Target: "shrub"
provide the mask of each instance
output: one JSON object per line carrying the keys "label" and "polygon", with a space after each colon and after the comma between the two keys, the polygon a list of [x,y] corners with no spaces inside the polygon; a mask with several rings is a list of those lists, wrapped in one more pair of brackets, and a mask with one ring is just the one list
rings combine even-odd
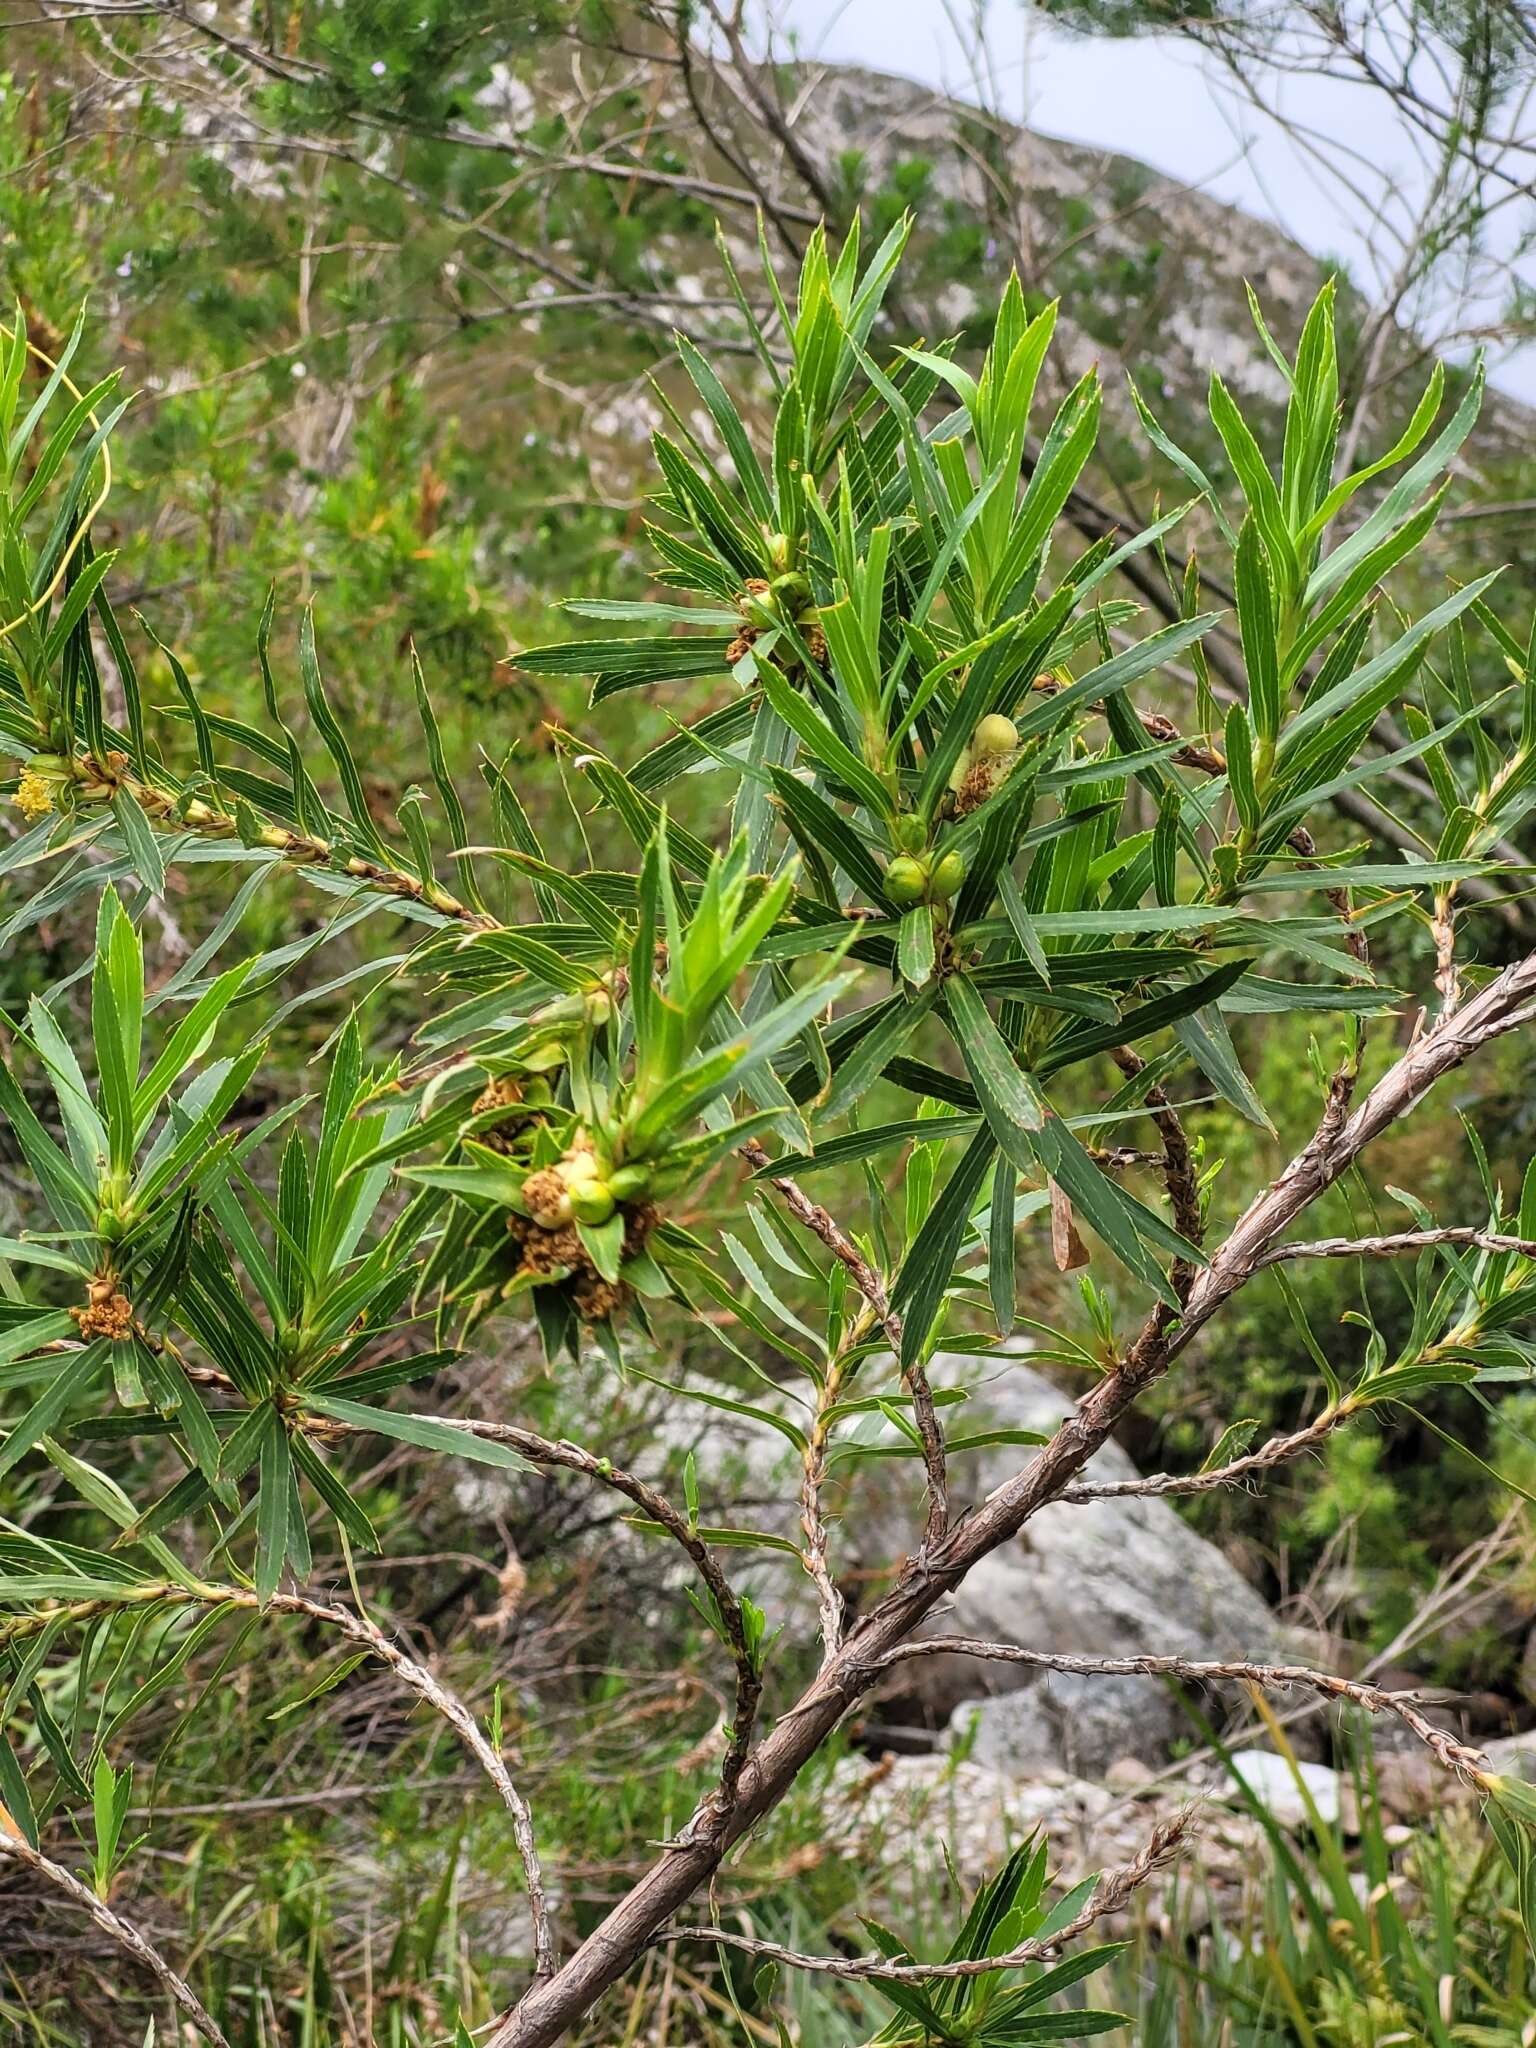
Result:
{"label": "shrub", "polygon": [[[1389,1332],[1363,1292],[1348,1362],[1306,1330],[1318,1382],[1308,1418],[1258,1444],[1238,1412],[1216,1413],[1204,1472],[1127,1483],[1148,1493],[1209,1492],[1284,1464],[1366,1417],[1385,1424],[1445,1390],[1530,1376],[1524,1325],[1536,1296],[1536,1175],[1511,1209],[1489,1175],[1475,1216],[1442,1227],[1413,1191],[1386,1190],[1403,1227],[1303,1242],[1290,1229],[1444,1078],[1532,1014],[1536,953],[1490,974],[1466,954],[1467,897],[1529,806],[1536,770],[1536,671],[1476,580],[1408,619],[1376,593],[1425,541],[1478,403],[1477,379],[1442,423],[1439,369],[1396,443],[1367,468],[1334,481],[1338,391],[1331,288],[1313,306],[1285,372],[1291,396],[1277,469],[1218,377],[1209,404],[1245,501],[1231,508],[1143,405],[1144,431],[1194,494],[1139,535],[1067,553],[1057,525],[1096,440],[1102,396],[1090,371],[1030,438],[1055,308],[1031,317],[1012,282],[974,374],[946,347],[879,358],[878,321],[905,242],[899,224],[870,259],[812,238],[791,308],[769,278],[765,319],[735,279],[769,425],[684,341],[689,411],[656,438],[658,599],[572,603],[603,634],[524,653],[533,674],[595,677],[593,701],[707,677],[725,700],[628,765],[579,747],[601,849],[580,874],[546,858],[507,764],[488,757],[480,839],[417,670],[423,778],[384,816],[322,679],[314,619],[300,622],[300,693],[280,687],[269,658],[272,606],[254,630],[267,714],[259,727],[219,711],[158,641],[176,723],[150,718],[91,528],[107,497],[116,379],[77,392],[66,357],[38,381],[19,321],[0,369],[0,734],[17,763],[9,936],[95,906],[78,973],[17,1015],[0,1100],[26,1180],[0,1328],[0,1372],[14,1403],[0,1475],[50,1474],[69,1537],[14,1517],[0,1543],[10,1726],[0,1757],[10,1853],[89,1911],[214,2041],[219,2022],[108,1901],[132,1840],[125,1741],[136,1710],[235,1620],[310,1628],[336,1643],[332,1685],[370,1658],[448,1725],[504,1807],[530,1897],[534,1980],[492,2030],[496,2048],[560,2040],[656,1940],[701,1941],[868,1982],[896,2011],[880,2040],[1012,2042],[1115,2023],[1042,2005],[1104,1958],[1078,1941],[1183,1842],[1184,1823],[1046,1916],[1038,1858],[1016,1862],[979,1895],[945,1962],[919,1961],[893,1936],[874,1958],[808,1957],[721,1927],[669,1928],[892,1663],[954,1645],[914,1633],[939,1600],[1048,1501],[1093,1497],[1083,1466],[1165,1374],[1202,1375],[1198,1340],[1258,1273],[1308,1259],[1401,1261],[1410,1307]],[[358,1447],[383,1436],[431,1457],[570,1470],[613,1492],[685,1561],[734,1690],[712,1790],[580,1945],[546,1899],[532,1814],[489,1727],[375,1620],[309,1585],[322,1519],[346,1552],[376,1541],[353,1478]],[[794,1448],[797,1533],[722,1524],[706,1447],[674,1501],[594,1448],[432,1402],[429,1383],[475,1334],[531,1314],[554,1372],[591,1347],[623,1374],[647,1335],[707,1328],[712,1351],[672,1394],[747,1417]],[[929,1378],[939,1341],[985,1351],[1014,1330],[1019,1236],[1037,1231],[1083,1287],[1083,1314],[1043,1342],[1088,1388],[1050,1440],[965,1426],[962,1389]],[[1262,1127],[1271,1117],[1240,1054],[1245,1018],[1296,1014],[1328,1022],[1312,1132],[1268,1185],[1216,1180],[1199,1119],[1210,1095]],[[1141,1659],[1137,1669],[1303,1687],[1396,1717],[1485,1796],[1501,1848],[1528,1885],[1530,1798],[1396,1695],[1314,1671]],[[910,1461],[914,1540],[886,1592],[851,1620],[836,1576],[833,1505],[856,1514],[861,1464]],[[361,927],[341,976],[290,999],[352,1004],[323,1046],[318,1101],[260,1093],[283,973]],[[1422,761],[1444,813],[1407,860],[1328,843],[1328,800],[1407,757]],[[823,1662],[788,1698],[764,1616],[734,1566],[758,1549],[794,1555],[820,1618]],[[1202,645],[1222,624],[1166,550],[1186,520],[1230,563],[1244,687],[1218,716]],[[177,869],[226,904],[169,979],[147,973],[142,919]],[[304,876],[331,906],[314,927],[242,955],[244,908]],[[719,846],[670,817],[662,795],[690,769],[723,775],[734,794]],[[1019,1470],[968,1517],[951,1512],[951,1464],[999,1440],[1020,1445]],[[732,1157],[746,1163],[755,1247],[698,1214],[700,1192]],[[1174,578],[1177,617],[1148,633],[1115,575],[1140,556]],[[1396,924],[1422,937],[1423,990],[1383,987],[1368,942]],[[866,1182],[865,1228],[832,1216],[801,1184],[855,1167]],[[408,987],[419,1023],[404,1046],[374,1044],[368,993]],[[152,1673],[124,1700],[106,1657],[155,1621]],[[964,1643],[969,1655],[1093,1671],[1124,1667],[1039,1646]],[[1364,1068],[1368,1022],[1426,1005],[1405,1046]],[[71,1820],[94,1845],[85,1879],[43,1846]],[[1371,737],[1389,709],[1412,736],[1386,758]],[[125,1446],[175,1461],[157,1495]]]}

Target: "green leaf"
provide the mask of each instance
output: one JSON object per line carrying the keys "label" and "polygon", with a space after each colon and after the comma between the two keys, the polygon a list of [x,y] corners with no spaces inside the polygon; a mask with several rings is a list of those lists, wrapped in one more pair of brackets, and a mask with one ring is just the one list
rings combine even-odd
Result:
{"label": "green leaf", "polygon": [[0,1729],[0,1832],[4,1831],[3,1822],[8,1818],[26,1841],[36,1850],[39,1844],[37,1820],[26,1778],[4,1731]]}
{"label": "green leaf", "polygon": [[114,793],[111,804],[127,853],[137,875],[152,896],[163,895],[165,884],[165,867],[159,840],[133,790],[122,784]]}
{"label": "green leaf", "polygon": [[[712,1547],[764,1549],[787,1555],[801,1562],[804,1557],[798,1545],[783,1536],[741,1528],[699,1525],[695,1532],[701,1540]],[[640,1516],[626,1517],[627,1526],[649,1535],[672,1537],[672,1532],[665,1524]]]}
{"label": "green leaf", "polygon": [[960,975],[946,985],[945,998],[960,1049],[995,1139],[1020,1171],[1032,1172],[1039,1162],[1028,1137],[1043,1130],[1049,1112],[1030,1076],[1021,1069],[972,982]]}
{"label": "green leaf", "polygon": [[1256,838],[1262,829],[1263,813],[1255,781],[1251,724],[1247,711],[1241,703],[1233,703],[1228,711],[1224,728],[1224,742],[1228,773],[1228,784],[1240,823],[1250,838]]}
{"label": "green leaf", "polygon": [[257,1499],[257,1556],[255,1587],[260,1604],[265,1608],[275,1592],[288,1554],[290,1535],[290,1491],[292,1472],[287,1430],[275,1411],[269,1409],[259,1448],[259,1489]]}
{"label": "green leaf", "polygon": [[321,1674],[304,1692],[269,1711],[266,1717],[270,1722],[284,1719],[337,1688],[362,1665],[368,1661],[370,1653],[365,1650],[359,1650],[345,1657],[331,1669]]}
{"label": "green leaf", "polygon": [[1223,964],[1205,976],[1129,1010],[1109,1024],[1078,1026],[1056,1037],[1036,1064],[1036,1075],[1042,1080],[1066,1066],[1097,1052],[1131,1044],[1220,999],[1238,981],[1252,963],[1241,959]]}
{"label": "green leaf", "polygon": [[362,780],[348,742],[330,706],[320,674],[315,638],[313,605],[309,605],[301,614],[299,636],[300,667],[306,703],[313,721],[336,768],[347,806],[360,841],[379,859],[388,863],[388,852],[373,821]]}
{"label": "green leaf", "polygon": [[901,920],[898,938],[898,963],[902,977],[916,987],[922,987],[932,976],[935,963],[935,937],[932,911],[923,905],[918,905],[905,913]]}
{"label": "green leaf", "polygon": [[759,656],[755,664],[767,699],[783,722],[796,733],[819,770],[846,785],[872,814],[878,817],[894,817],[896,804],[892,792],[873,769],[851,749],[773,663]]}
{"label": "green leaf", "polygon": [[1254,519],[1246,519],[1241,530],[1234,566],[1239,625],[1249,686],[1249,708],[1259,741],[1277,739],[1282,713],[1279,659],[1277,646],[1275,595],[1267,554]]}
{"label": "green leaf", "polygon": [[924,1221],[909,1250],[892,1289],[892,1303],[904,1316],[901,1365],[909,1366],[921,1357],[954,1269],[955,1260],[968,1229],[971,1210],[997,1148],[997,1140],[989,1128],[977,1132]]}
{"label": "green leaf", "polygon": [[305,1407],[356,1429],[379,1434],[410,1444],[508,1470],[528,1471],[527,1461],[505,1445],[441,1419],[384,1410],[336,1396],[311,1393],[305,1396]]}
{"label": "green leaf", "polygon": [[49,1385],[13,1427],[0,1445],[0,1476],[8,1471],[47,1434],[51,1433],[74,1399],[83,1393],[100,1368],[107,1362],[110,1346],[98,1339],[75,1353],[65,1355]]}
{"label": "green leaf", "polygon": [[[899,992],[878,1007],[870,1027],[861,1034],[851,1052],[835,1059],[832,1081],[817,1109],[817,1121],[831,1121],[852,1109],[882,1075],[932,1011],[939,991],[931,986],[913,997]],[[931,919],[926,911],[918,913],[927,919],[931,936]]]}

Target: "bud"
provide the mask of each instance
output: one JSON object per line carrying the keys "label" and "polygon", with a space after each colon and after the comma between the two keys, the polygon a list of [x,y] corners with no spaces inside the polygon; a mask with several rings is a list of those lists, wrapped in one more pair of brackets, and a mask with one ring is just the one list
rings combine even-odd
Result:
{"label": "bud", "polygon": [[908,854],[919,854],[926,845],[927,833],[922,820],[913,814],[904,814],[896,819],[894,829],[895,842],[902,852]]}
{"label": "bud", "polygon": [[1005,716],[994,713],[986,716],[978,724],[973,735],[972,744],[975,753],[982,756],[1000,756],[1013,753],[1019,745],[1018,731],[1013,721]]}
{"label": "bud", "polygon": [[920,862],[906,854],[893,859],[886,868],[884,880],[886,894],[892,902],[904,907],[922,902],[927,889],[928,879],[927,872]]}
{"label": "bud", "polygon": [[644,1199],[650,1190],[651,1176],[647,1167],[636,1165],[627,1165],[617,1168],[609,1177],[607,1186],[615,1202],[626,1203]]}
{"label": "bud", "polygon": [[579,1151],[567,1155],[556,1162],[553,1170],[569,1190],[574,1190],[580,1183],[596,1181],[599,1177],[597,1162],[590,1151]]}
{"label": "bud", "polygon": [[966,863],[960,854],[951,850],[940,857],[933,869],[928,893],[934,902],[944,903],[956,896],[964,883],[967,873]]}

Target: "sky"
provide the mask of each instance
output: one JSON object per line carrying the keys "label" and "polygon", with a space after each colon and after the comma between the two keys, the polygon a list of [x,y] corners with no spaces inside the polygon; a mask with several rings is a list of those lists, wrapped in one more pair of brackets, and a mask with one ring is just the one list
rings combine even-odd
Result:
{"label": "sky", "polygon": [[[1234,95],[1202,56],[1181,38],[1146,36],[1117,41],[1070,36],[1019,0],[981,0],[997,99],[1004,113],[1046,134],[1131,155],[1212,195],[1275,222],[1318,256],[1343,258],[1361,288],[1370,290],[1369,258],[1356,200],[1274,121]],[[976,99],[973,29],[945,0],[776,0],[775,16],[797,38],[802,55],[895,73],[963,99]],[[1387,96],[1367,87],[1312,76],[1278,81],[1282,112],[1362,159],[1372,177],[1389,178],[1399,206],[1410,206],[1424,173]],[[1489,364],[1496,382],[1536,404],[1536,346]],[[1503,232],[1517,233],[1521,209],[1510,207],[1503,216]]]}

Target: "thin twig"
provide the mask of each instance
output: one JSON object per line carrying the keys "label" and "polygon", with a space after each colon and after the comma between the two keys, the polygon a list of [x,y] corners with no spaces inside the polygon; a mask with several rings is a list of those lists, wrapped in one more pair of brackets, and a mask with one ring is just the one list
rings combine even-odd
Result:
{"label": "thin twig", "polygon": [[1157,1826],[1135,1860],[1101,1880],[1080,1913],[1052,1935],[1032,1938],[1001,1954],[940,1963],[897,1963],[881,1957],[816,1956],[714,1926],[690,1926],[663,1932],[655,1937],[658,1943],[698,1940],[721,1944],[784,1967],[852,1980],[914,1983],[963,1979],[996,1971],[1023,1968],[1056,1955],[1099,1920],[1122,1909],[1136,1890],[1182,1851],[1200,1810],[1191,1804]]}
{"label": "thin twig", "polygon": [[215,2048],[230,2048],[229,2040],[190,1986],[145,1937],[111,1908],[69,1870],[51,1860],[23,1838],[0,1830],[0,1857],[12,1856],[81,1908],[103,1932],[155,1978],[199,2032]]}
{"label": "thin twig", "polygon": [[1437,1246],[1457,1246],[1497,1253],[1516,1253],[1536,1260],[1536,1240],[1465,1226],[1381,1234],[1357,1239],[1334,1238],[1277,1246],[1263,1254],[1256,1262],[1256,1269],[1295,1260],[1352,1257],[1383,1257],[1414,1253]]}
{"label": "thin twig", "polygon": [[[736,1670],[736,1693],[726,1755],[723,1759],[714,1811],[718,1815],[730,1810],[750,1742],[762,1688],[761,1675],[750,1648],[741,1603],[711,1549],[688,1520],[664,1495],[636,1476],[572,1442],[549,1440],[516,1425],[442,1416],[436,1421],[481,1440],[506,1444],[533,1463],[576,1471],[621,1494],[659,1525],[687,1554],[719,1609]],[[350,1432],[355,1425],[339,1425]]]}
{"label": "thin twig", "polygon": [[[874,1312],[898,1360],[901,1354],[904,1322],[893,1308],[882,1278],[825,1208],[811,1200],[791,1177],[772,1174],[770,1157],[756,1139],[748,1139],[738,1149],[758,1175],[766,1175],[794,1218],[841,1262]],[[918,1360],[902,1369],[913,1401],[913,1419],[921,1437],[928,1495],[924,1548],[933,1548],[948,1532],[949,1518],[944,1438],[925,1370]]]}
{"label": "thin twig", "polygon": [[803,1451],[800,1497],[805,1567],[817,1590],[824,1661],[841,1645],[845,1604],[831,1572],[828,1554],[828,1528],[821,1497],[826,1474],[831,1428],[828,1418],[841,1396],[849,1353],[862,1341],[874,1312],[869,1308],[853,1323],[817,1390],[816,1408]]}
{"label": "thin twig", "polygon": [[1290,1434],[1274,1437],[1254,1451],[1212,1469],[1191,1474],[1153,1474],[1125,1480],[1081,1483],[1065,1488],[1058,1497],[1068,1503],[1083,1504],[1110,1499],[1149,1497],[1189,1496],[1220,1490],[1249,1480],[1313,1449],[1358,1410],[1347,1400],[1323,1411],[1310,1425]]}
{"label": "thin twig", "polygon": [[[319,1623],[360,1646],[389,1669],[405,1688],[432,1708],[453,1729],[494,1786],[512,1818],[514,1837],[523,1867],[533,1928],[537,1976],[549,1976],[557,1965],[530,1810],[511,1779],[501,1755],[488,1740],[472,1712],[459,1697],[366,1618],[296,1593],[276,1592],[267,1603],[267,1610],[299,1615]],[[261,1610],[256,1593],[245,1588],[165,1581],[125,1585],[120,1595],[106,1596],[39,1613],[25,1614],[0,1622],[0,1642],[38,1632],[44,1626],[81,1623],[126,1606],[193,1605]]]}
{"label": "thin twig", "polygon": [[[365,1617],[317,1602],[299,1594],[274,1594],[270,1606],[316,1620],[362,1647],[391,1670],[405,1688],[417,1695],[451,1726],[493,1783],[510,1815],[513,1834],[523,1868],[533,1934],[536,1976],[552,1976],[557,1964],[548,1905],[529,1806],[512,1781],[501,1754],[487,1738],[475,1716],[462,1700]],[[241,1604],[255,1604],[254,1596],[243,1596]]]}
{"label": "thin twig", "polygon": [[1226,1681],[1246,1683],[1266,1689],[1307,1688],[1329,1698],[1346,1700],[1370,1713],[1393,1715],[1417,1737],[1446,1769],[1474,1786],[1487,1768],[1487,1757],[1429,1722],[1418,1708],[1422,1695],[1414,1691],[1394,1690],[1297,1665],[1271,1664],[1245,1660],[1193,1660],[1175,1656],[1092,1657],[1036,1651],[1005,1643],[962,1637],[930,1637],[901,1644],[880,1659],[880,1669],[932,1654],[966,1656],[1085,1676],[1168,1676],[1199,1683]]}

